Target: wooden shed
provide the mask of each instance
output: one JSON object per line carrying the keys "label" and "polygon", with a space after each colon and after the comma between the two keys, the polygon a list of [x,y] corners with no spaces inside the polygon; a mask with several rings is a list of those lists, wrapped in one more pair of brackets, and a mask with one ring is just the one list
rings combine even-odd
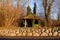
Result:
{"label": "wooden shed", "polygon": [[31,27],[35,24],[39,24],[40,22],[40,18],[34,14],[32,13],[30,13],[30,14],[26,16],[22,19],[23,21],[22,25],[23,23],[24,25],[24,27]]}

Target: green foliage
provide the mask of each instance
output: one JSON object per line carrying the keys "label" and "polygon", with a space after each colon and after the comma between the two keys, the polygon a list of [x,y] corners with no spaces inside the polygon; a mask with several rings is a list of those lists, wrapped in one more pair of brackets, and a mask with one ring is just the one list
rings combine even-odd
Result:
{"label": "green foliage", "polygon": [[36,16],[36,3],[34,3],[34,7],[33,12]]}
{"label": "green foliage", "polygon": [[[33,13],[36,15],[36,3],[34,3]],[[34,26],[35,20],[32,21],[32,22]]]}
{"label": "green foliage", "polygon": [[29,5],[28,4],[27,11],[27,15],[31,13],[31,9]]}

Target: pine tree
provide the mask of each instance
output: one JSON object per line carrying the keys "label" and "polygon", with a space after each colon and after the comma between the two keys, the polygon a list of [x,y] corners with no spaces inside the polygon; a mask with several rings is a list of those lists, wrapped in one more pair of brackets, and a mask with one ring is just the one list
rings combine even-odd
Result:
{"label": "pine tree", "polygon": [[36,16],[36,3],[34,3],[34,7],[33,12]]}
{"label": "pine tree", "polygon": [[29,5],[28,5],[27,10],[27,14],[28,16],[31,12],[31,9]]}

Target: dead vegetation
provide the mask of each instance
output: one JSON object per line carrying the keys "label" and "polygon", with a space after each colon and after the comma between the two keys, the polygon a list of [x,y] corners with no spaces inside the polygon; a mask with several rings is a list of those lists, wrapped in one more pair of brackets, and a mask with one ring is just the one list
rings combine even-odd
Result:
{"label": "dead vegetation", "polygon": [[[0,7],[0,26],[3,27],[3,26],[7,27],[14,26],[18,26],[18,22],[20,18],[21,19],[23,17],[24,9],[22,9],[23,7],[21,9],[21,11],[19,6],[20,6],[19,2],[17,2],[17,7],[12,5],[13,6],[9,5],[10,3],[9,4],[10,0],[5,0],[7,1],[2,0],[0,3],[1,4]],[[20,0],[16,0],[18,1]]]}

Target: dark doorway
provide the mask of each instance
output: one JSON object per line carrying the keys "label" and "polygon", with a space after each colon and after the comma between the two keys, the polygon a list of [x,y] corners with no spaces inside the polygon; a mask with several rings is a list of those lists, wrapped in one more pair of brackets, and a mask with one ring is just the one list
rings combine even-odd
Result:
{"label": "dark doorway", "polygon": [[21,20],[19,23],[20,28],[21,27],[24,27],[24,20]]}
{"label": "dark doorway", "polygon": [[27,19],[27,27],[32,27],[32,20],[31,19]]}
{"label": "dark doorway", "polygon": [[38,20],[35,20],[35,24],[38,24]]}

